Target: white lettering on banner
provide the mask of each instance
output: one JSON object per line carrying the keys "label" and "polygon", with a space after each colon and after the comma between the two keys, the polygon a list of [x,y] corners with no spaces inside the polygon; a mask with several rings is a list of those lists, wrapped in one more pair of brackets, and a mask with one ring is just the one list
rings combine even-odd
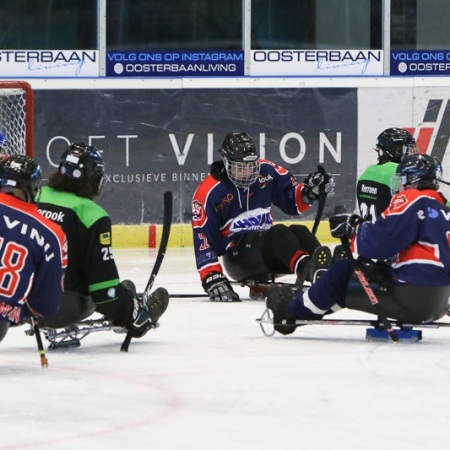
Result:
{"label": "white lettering on banner", "polygon": [[175,152],[175,155],[180,166],[184,165],[187,156],[194,137],[194,133],[190,133],[189,135],[188,133],[187,139],[182,151],[180,151],[180,147],[179,147],[174,134],[169,134],[169,138],[172,144],[172,146]]}
{"label": "white lettering on banner", "polygon": [[449,71],[450,69],[450,63],[410,63],[407,68],[411,71]]}
{"label": "white lettering on banner", "polygon": [[98,50],[2,50],[0,53],[0,70],[3,76],[11,76],[15,77],[22,76],[31,77],[54,76],[95,76],[99,76],[99,54]]}
{"label": "white lettering on banner", "polygon": [[148,183],[155,182],[167,182],[167,173],[130,173],[128,174],[106,174],[106,182],[115,183],[127,183],[144,182]]}
{"label": "white lettering on banner", "polygon": [[334,147],[331,143],[327,136],[322,132],[319,135],[319,158],[322,162],[325,158],[325,148],[327,148],[330,153],[334,158],[336,162],[341,163],[341,144],[342,132],[336,132],[336,146]]}
{"label": "white lettering on banner", "polygon": [[116,52],[109,52],[107,55],[108,60],[112,62],[161,62],[166,61],[170,62],[181,61],[191,61],[195,62],[212,61],[216,62],[221,61],[227,62],[234,61],[243,61],[243,53],[224,53],[220,52],[204,53],[199,52],[193,53],[163,52],[165,53],[151,52],[150,53],[144,52],[130,52],[126,53]]}
{"label": "white lettering on banner", "polygon": [[420,53],[416,52],[410,53],[401,52],[397,53],[392,53],[392,58],[396,61],[444,61],[445,59],[449,60],[450,53],[445,54],[441,52],[424,52]]}
{"label": "white lettering on banner", "polygon": [[[290,164],[297,164],[303,159],[306,152],[306,144],[304,139],[301,135],[297,133],[292,132],[284,135],[280,142],[280,152],[282,156],[283,160]],[[298,155],[293,158],[289,157],[286,152],[286,142],[291,139],[295,139],[294,140],[298,141],[300,150]]]}
{"label": "white lettering on banner", "polygon": [[250,75],[324,75],[328,76],[339,75],[383,75],[383,52],[380,50],[252,50],[251,54]]}
{"label": "white lettering on banner", "polygon": [[[172,72],[176,73],[197,72],[236,72],[237,68],[236,64],[126,64],[125,69],[127,73],[163,73]],[[124,68],[121,63],[114,64],[114,71],[118,74],[122,73]]]}
{"label": "white lettering on banner", "polygon": [[[195,139],[202,150],[205,149],[207,165],[220,158],[217,151],[218,145],[214,145],[214,133],[209,133],[203,138],[193,133],[188,133],[184,143],[178,142],[175,133],[169,133],[167,145],[172,147],[178,166],[184,166]],[[133,168],[133,156],[142,152],[139,140],[139,135],[124,135],[114,136],[120,143],[114,142],[112,138],[102,135],[88,135],[87,144],[97,146],[95,140],[102,139],[101,147],[108,148],[112,145],[120,150],[124,150],[124,166]],[[287,132],[281,137],[278,150],[283,163],[296,164],[304,159],[307,149],[307,143],[302,134],[295,132]],[[308,150],[312,152],[318,152],[320,164],[325,161],[325,149],[335,162],[341,162],[342,147],[341,142],[342,132],[336,132],[330,136],[324,132],[319,132],[318,141],[318,148]],[[67,147],[71,142],[66,136],[55,136],[49,139],[46,148],[47,160],[52,167],[58,167],[60,161],[61,149]],[[259,133],[259,144],[255,138],[255,145],[259,145],[261,158],[265,158],[266,137],[264,133]],[[138,174],[138,181],[150,182],[155,181],[163,181],[153,179],[154,174]],[[118,177],[123,175],[118,175],[114,180],[110,174],[106,182],[132,182],[131,178],[127,181]],[[296,152],[294,156],[288,153]],[[181,176],[176,180],[182,180]],[[219,142],[222,142],[222,135]]]}
{"label": "white lettering on banner", "polygon": [[117,173],[105,175],[107,183],[119,184],[134,183],[165,183],[169,181],[180,182],[199,182],[204,180],[208,176],[208,172],[174,172],[170,174],[164,173],[133,173],[123,174]]}
{"label": "white lettering on banner", "polygon": [[118,135],[117,138],[121,139],[125,139],[125,143],[126,161],[126,165],[128,168],[129,164],[129,139],[131,138],[135,139],[139,137],[136,135]]}

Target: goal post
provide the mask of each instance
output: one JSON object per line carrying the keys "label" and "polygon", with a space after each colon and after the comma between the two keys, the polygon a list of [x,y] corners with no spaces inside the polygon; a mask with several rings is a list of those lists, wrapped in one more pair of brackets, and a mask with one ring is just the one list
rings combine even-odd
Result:
{"label": "goal post", "polygon": [[0,80],[0,131],[5,135],[8,145],[7,150],[8,154],[25,154],[32,158],[34,157],[34,97],[32,88],[30,84],[24,81],[15,81]]}

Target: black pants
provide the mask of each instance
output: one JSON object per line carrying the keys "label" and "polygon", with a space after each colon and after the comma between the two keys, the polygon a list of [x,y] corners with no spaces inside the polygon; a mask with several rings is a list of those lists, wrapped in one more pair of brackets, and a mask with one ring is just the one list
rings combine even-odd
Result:
{"label": "black pants", "polygon": [[54,316],[47,318],[43,318],[39,320],[39,326],[51,328],[62,328],[89,317],[95,310],[95,306],[92,301],[91,297],[82,295],[74,291],[64,291],[60,306],[57,312]]}
{"label": "black pants", "polygon": [[[371,284],[379,303],[388,317],[406,323],[432,322],[441,318],[448,312],[449,307],[448,302],[450,294],[450,286],[429,286],[407,285],[402,286],[392,285],[382,288],[377,283]],[[346,297],[346,307],[348,308],[375,314],[372,304],[354,275],[350,282]]]}
{"label": "black pants", "polygon": [[0,320],[0,342],[1,342],[7,333],[10,325],[9,321],[4,320]]}
{"label": "black pants", "polygon": [[292,269],[295,261],[303,254],[311,255],[320,244],[315,235],[304,225],[295,225],[287,226],[280,223],[265,231],[258,231],[246,233],[239,237],[234,247],[223,255],[223,262],[225,270],[230,278],[236,281],[241,281],[250,279],[260,281],[266,281],[277,275],[293,273]]}

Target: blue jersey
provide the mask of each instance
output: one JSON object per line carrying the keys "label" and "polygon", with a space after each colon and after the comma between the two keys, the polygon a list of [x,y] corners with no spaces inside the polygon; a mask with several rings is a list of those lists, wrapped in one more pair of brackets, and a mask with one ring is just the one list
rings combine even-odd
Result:
{"label": "blue jersey", "polygon": [[302,196],[303,183],[298,183],[295,178],[288,170],[269,161],[262,159],[258,179],[247,189],[238,189],[227,177],[222,163],[213,163],[211,173],[199,186],[193,196],[192,215],[193,234],[197,268],[202,280],[209,273],[213,271],[222,273],[223,271],[218,259],[238,236],[248,232],[268,229],[273,225],[272,204],[278,207],[285,213],[294,216],[299,215],[311,206],[304,202]]}
{"label": "blue jersey", "polygon": [[424,190],[408,189],[400,192],[393,197],[389,206],[374,223],[365,222],[358,226],[356,234],[353,239],[353,248],[361,257],[376,259],[391,259],[392,267],[392,274],[395,280],[417,285],[434,286],[450,285],[450,208],[445,205],[445,200],[441,194],[433,190]]}
{"label": "blue jersey", "polygon": [[61,299],[64,273],[67,262],[67,245],[64,233],[61,228],[44,218],[38,213],[36,205],[25,202],[8,194],[0,193],[0,318],[16,323],[22,322],[24,313],[30,315],[25,306],[26,302],[33,312],[42,316],[53,316],[57,311]]}

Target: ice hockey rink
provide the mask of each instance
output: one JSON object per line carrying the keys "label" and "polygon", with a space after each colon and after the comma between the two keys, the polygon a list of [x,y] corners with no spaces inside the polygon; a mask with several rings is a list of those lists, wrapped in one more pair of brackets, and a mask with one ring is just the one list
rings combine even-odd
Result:
{"label": "ice hockey rink", "polygon": [[[263,302],[248,299],[248,288],[237,287],[243,302],[229,304],[213,303],[202,297],[172,299],[158,329],[150,331],[143,339],[132,341],[127,354],[119,351],[124,336],[111,331],[92,334],[86,337],[79,348],[46,351],[50,367],[42,370],[34,337],[25,335],[26,326],[12,329],[0,345],[2,397],[0,449],[89,450],[93,449],[236,450],[345,449],[372,450],[389,447],[398,450],[450,448],[450,328],[423,330],[423,341],[416,343],[369,342],[365,340],[365,327],[347,326],[309,326],[300,328],[291,336],[264,336],[256,320],[264,310]],[[164,286],[173,294],[201,294],[202,290],[195,269],[192,249],[169,248],[154,286]],[[121,276],[135,281],[140,292],[144,288],[156,256],[156,250],[136,249],[117,249],[115,253]],[[372,318],[367,314],[340,311],[335,318]]]}

